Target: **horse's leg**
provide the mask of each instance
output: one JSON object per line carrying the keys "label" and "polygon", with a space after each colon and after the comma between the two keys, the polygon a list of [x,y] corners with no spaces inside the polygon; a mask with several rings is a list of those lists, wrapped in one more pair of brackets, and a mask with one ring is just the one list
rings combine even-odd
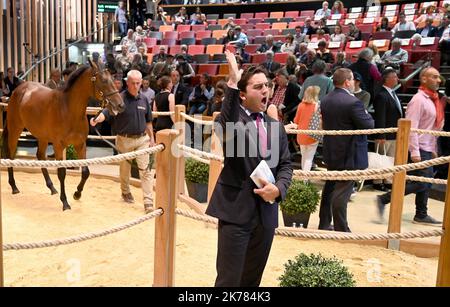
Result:
{"label": "horse's leg", "polygon": [[[23,131],[23,127],[16,127],[12,129],[11,126],[8,130],[7,134],[7,142],[9,158],[14,159],[17,147],[18,141],[19,138],[22,131]],[[20,192],[16,185],[14,175],[13,168],[9,166],[8,171],[8,182],[10,185],[12,189],[12,194],[16,194],[20,193]]]}
{"label": "horse's leg", "polygon": [[[38,160],[46,160],[46,152],[48,144],[48,142],[44,141],[38,141],[38,143],[37,156]],[[45,179],[46,185],[50,190],[52,195],[56,194],[58,193],[54,187],[53,183],[46,168],[41,168],[43,174]]]}
{"label": "horse's leg", "polygon": [[[74,194],[73,197],[75,200],[79,200],[81,198],[83,189],[86,182],[90,174],[89,168],[87,166],[83,166],[82,169],[81,176],[81,180],[78,186],[77,185],[77,190]],[[77,153],[78,157],[78,159],[85,159],[86,157],[86,143],[84,143],[74,147]]]}
{"label": "horse's leg", "polygon": [[[68,204],[66,195],[65,190],[65,186],[66,168],[62,167],[63,168],[58,168],[57,173],[58,171],[58,178],[60,182],[60,199],[63,204],[63,211],[70,209],[71,209],[70,205]],[[63,152],[64,148],[61,144],[57,143],[53,143],[54,150],[55,154],[55,159],[58,160],[62,160],[63,158]]]}

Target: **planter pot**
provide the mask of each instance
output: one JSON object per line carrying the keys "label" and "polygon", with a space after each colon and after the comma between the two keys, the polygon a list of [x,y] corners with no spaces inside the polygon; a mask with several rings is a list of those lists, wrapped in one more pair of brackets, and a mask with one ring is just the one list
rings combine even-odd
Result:
{"label": "planter pot", "polygon": [[284,224],[287,227],[292,227],[294,222],[297,228],[298,227],[302,224],[303,228],[307,228],[309,222],[310,214],[311,213],[306,213],[302,212],[292,215],[287,214],[284,212],[282,212],[283,216]]}
{"label": "planter pot", "polygon": [[208,185],[206,184],[195,183],[187,181],[186,181],[188,192],[190,197],[196,200],[201,203],[207,202]]}

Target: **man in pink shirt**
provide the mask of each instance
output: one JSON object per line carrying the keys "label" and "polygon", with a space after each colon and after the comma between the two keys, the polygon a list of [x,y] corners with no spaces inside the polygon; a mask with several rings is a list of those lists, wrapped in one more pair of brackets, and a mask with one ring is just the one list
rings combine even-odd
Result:
{"label": "man in pink shirt", "polygon": [[[420,79],[421,85],[417,93],[408,104],[405,118],[411,120],[411,128],[430,130],[442,130],[444,122],[444,114],[445,102],[441,102],[438,95],[438,91],[441,80],[439,72],[434,67],[429,67],[422,70],[420,74]],[[427,214],[427,207],[429,192],[431,184],[418,182],[407,182],[405,190],[405,195],[412,193],[416,194],[415,202],[416,206],[416,213],[412,223],[431,225],[438,225],[442,223]],[[410,162],[416,163],[437,157],[437,146],[436,137],[428,134],[419,135],[411,132],[409,140],[409,150]],[[377,205],[380,219],[383,219],[385,205],[389,203],[391,198],[391,192],[377,196]],[[433,178],[433,167],[412,171],[411,175]]]}

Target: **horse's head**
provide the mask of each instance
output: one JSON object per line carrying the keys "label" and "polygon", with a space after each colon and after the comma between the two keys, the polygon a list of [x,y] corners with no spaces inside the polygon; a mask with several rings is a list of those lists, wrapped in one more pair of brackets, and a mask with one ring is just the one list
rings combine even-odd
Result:
{"label": "horse's head", "polygon": [[114,85],[111,75],[108,70],[100,71],[96,64],[89,61],[91,68],[92,73],[91,80],[93,84],[94,88],[94,92],[95,98],[101,102],[103,108],[107,108],[109,111],[115,115],[124,111],[125,107],[124,103],[121,96],[118,91]]}

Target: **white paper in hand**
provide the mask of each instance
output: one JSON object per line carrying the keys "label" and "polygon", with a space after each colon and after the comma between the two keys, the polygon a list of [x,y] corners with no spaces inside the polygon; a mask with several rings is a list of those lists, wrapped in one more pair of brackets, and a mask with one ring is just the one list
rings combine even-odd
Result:
{"label": "white paper in hand", "polygon": [[263,179],[268,182],[273,184],[275,183],[275,179],[272,172],[269,167],[266,161],[262,160],[255,169],[250,176],[250,177],[256,185],[259,188],[263,188],[264,186],[261,179]]}

